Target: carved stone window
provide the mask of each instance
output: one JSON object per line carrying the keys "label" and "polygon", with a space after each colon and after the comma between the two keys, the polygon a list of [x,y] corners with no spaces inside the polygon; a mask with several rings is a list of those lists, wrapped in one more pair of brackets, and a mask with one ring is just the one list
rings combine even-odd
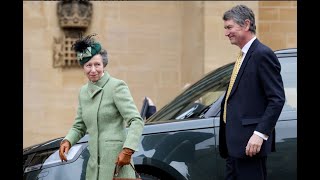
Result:
{"label": "carved stone window", "polygon": [[58,38],[60,39],[55,38],[54,47],[54,57],[53,66],[56,67],[78,67],[79,65],[77,61],[75,52],[72,49],[72,44],[79,38],[67,37],[69,36],[65,36],[61,38]]}
{"label": "carved stone window", "polygon": [[72,44],[77,40],[75,38],[67,37],[65,37],[64,42],[64,61],[65,65],[69,66],[73,66],[78,65],[78,63],[76,59],[76,55],[74,51],[70,48],[72,48]]}

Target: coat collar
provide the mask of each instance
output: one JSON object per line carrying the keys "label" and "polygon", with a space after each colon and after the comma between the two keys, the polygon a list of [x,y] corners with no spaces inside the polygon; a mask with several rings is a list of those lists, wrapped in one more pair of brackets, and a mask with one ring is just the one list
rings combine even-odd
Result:
{"label": "coat collar", "polygon": [[100,92],[104,86],[108,81],[110,79],[110,75],[105,71],[103,76],[96,82],[94,83],[90,81],[88,83],[88,87],[87,91],[91,99],[92,98],[96,95],[96,94]]}

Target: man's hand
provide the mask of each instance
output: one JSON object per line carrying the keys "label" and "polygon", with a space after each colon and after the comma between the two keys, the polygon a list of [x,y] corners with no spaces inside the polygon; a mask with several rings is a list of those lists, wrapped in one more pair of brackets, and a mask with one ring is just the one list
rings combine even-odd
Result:
{"label": "man's hand", "polygon": [[120,167],[121,166],[125,165],[130,164],[131,159],[131,155],[135,152],[134,151],[128,148],[122,148],[124,149],[120,152],[116,161],[116,165],[117,163]]}
{"label": "man's hand", "polygon": [[154,104],[152,100],[148,97],[146,97],[149,105],[152,106],[154,106]]}
{"label": "man's hand", "polygon": [[68,140],[64,140],[60,143],[59,154],[60,158],[62,162],[65,161],[67,161],[67,159],[65,155],[64,154],[64,153],[68,153],[69,150],[71,146],[70,142]]}
{"label": "man's hand", "polygon": [[246,147],[245,152],[246,150],[246,155],[250,156],[251,158],[254,154],[255,155],[260,152],[261,147],[263,142],[263,139],[257,135],[255,134],[253,134],[249,140]]}

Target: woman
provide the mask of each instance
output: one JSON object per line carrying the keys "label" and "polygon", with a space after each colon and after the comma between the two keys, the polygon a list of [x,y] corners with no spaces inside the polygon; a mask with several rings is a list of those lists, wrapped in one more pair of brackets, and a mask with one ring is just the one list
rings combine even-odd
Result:
{"label": "woman", "polygon": [[[122,167],[118,177],[135,178],[135,173],[129,163],[133,163],[131,156],[134,152],[138,150],[138,145],[144,125],[143,121],[134,103],[128,87],[124,81],[111,77],[104,69],[108,63],[107,52],[101,47],[102,46],[91,37],[95,35],[89,35],[76,41],[73,48],[76,52],[78,60],[88,79],[88,83],[81,87],[78,98],[78,106],[77,115],[73,124],[67,135],[61,142],[59,152],[61,161],[67,161],[66,156],[63,154],[68,152],[71,147],[87,133],[90,135],[89,142],[88,140],[90,157],[87,164],[86,180],[112,180],[116,163]],[[129,130],[126,133],[126,124]]]}

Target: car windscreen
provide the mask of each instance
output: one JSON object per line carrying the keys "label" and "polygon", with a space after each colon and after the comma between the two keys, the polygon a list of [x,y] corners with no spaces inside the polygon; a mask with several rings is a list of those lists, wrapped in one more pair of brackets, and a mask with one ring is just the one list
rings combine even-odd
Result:
{"label": "car windscreen", "polygon": [[230,63],[215,70],[205,76],[200,80],[191,86],[169,103],[147,120],[146,124],[155,122],[173,120],[189,118],[195,117],[199,117],[202,112],[209,109],[211,104],[215,102],[225,91],[227,87],[232,71],[233,65],[235,63]]}

